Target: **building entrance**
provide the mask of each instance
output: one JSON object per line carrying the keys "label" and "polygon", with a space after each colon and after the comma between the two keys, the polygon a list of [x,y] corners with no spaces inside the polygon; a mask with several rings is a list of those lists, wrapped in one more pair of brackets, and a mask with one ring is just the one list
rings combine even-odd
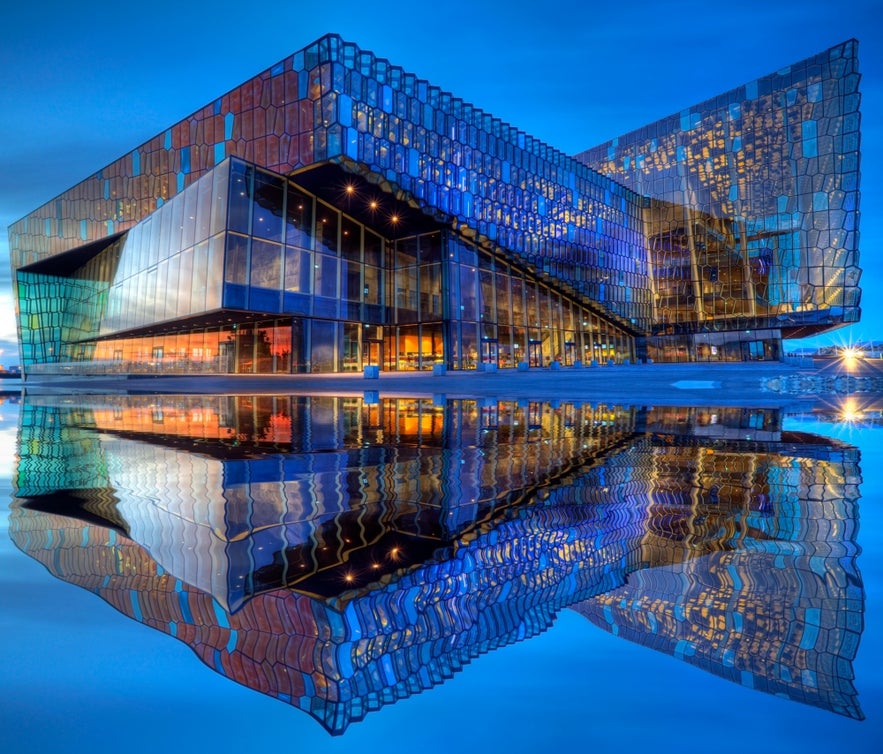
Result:
{"label": "building entrance", "polygon": [[492,364],[498,367],[499,341],[496,339],[486,339],[482,341],[481,352],[481,360],[483,364]]}
{"label": "building entrance", "polygon": [[528,363],[530,367],[539,367],[543,366],[542,341],[536,340],[530,340],[528,343]]}
{"label": "building entrance", "polygon": [[382,366],[383,345],[383,341],[379,340],[363,340],[363,366]]}

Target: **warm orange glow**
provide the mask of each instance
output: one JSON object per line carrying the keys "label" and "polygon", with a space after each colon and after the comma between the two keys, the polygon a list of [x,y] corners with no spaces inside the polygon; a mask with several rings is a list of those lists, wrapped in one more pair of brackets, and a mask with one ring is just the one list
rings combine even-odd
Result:
{"label": "warm orange glow", "polygon": [[851,424],[862,421],[864,417],[864,413],[861,407],[854,398],[848,397],[841,406],[838,415],[839,421]]}

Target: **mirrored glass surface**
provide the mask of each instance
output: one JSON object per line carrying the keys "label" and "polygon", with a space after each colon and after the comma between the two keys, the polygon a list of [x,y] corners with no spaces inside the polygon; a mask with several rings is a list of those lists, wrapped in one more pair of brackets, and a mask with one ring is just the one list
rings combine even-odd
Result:
{"label": "mirrored glass surface", "polygon": [[184,395],[28,396],[20,407],[19,453],[8,525],[13,544],[59,579],[89,590],[128,617],[188,645],[209,669],[306,712],[334,735],[388,704],[440,686],[478,657],[543,634],[567,612],[629,642],[640,644],[740,685],[849,718],[863,718],[852,671],[864,627],[865,592],[858,564],[859,451],[849,444],[792,429],[779,409],[643,407],[567,402],[383,397],[368,393],[364,397]]}

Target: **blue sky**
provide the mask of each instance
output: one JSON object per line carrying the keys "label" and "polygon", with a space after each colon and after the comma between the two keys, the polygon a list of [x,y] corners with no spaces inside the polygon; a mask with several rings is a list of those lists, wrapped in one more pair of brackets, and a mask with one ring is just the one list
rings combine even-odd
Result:
{"label": "blue sky", "polygon": [[6,233],[9,224],[225,92],[327,32],[335,32],[568,153],[576,153],[854,37],[860,40],[863,130],[861,247],[863,323],[825,337],[824,341],[883,338],[883,271],[874,254],[883,239],[880,207],[883,97],[883,0],[791,0],[718,4],[689,0],[666,3],[648,0],[529,2],[525,0],[386,4],[347,0],[333,2],[250,4],[237,0],[155,0],[149,3],[47,1],[9,4],[0,13],[4,34],[0,57],[0,365],[17,364]]}

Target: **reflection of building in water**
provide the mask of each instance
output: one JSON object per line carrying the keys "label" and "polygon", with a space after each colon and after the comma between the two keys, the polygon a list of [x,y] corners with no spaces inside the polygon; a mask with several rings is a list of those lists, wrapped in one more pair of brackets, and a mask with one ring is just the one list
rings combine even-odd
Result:
{"label": "reflection of building in water", "polygon": [[[160,399],[149,397],[99,400],[88,410],[69,411],[63,406],[29,403],[23,414],[23,434],[35,450],[22,460],[17,481],[20,497],[30,497],[59,489],[108,486],[117,500],[112,514],[102,511],[148,550],[166,569],[215,596],[225,608],[236,610],[249,595],[287,585],[327,597],[375,581],[379,577],[432,556],[435,549],[477,530],[534,489],[633,436],[632,410],[566,406],[556,409],[538,402],[478,405],[474,400],[435,405],[431,400],[387,400],[368,406],[358,399],[318,398],[229,397]],[[187,541],[205,557],[198,560],[179,543]],[[52,442],[40,442],[48,427]]]}
{"label": "reflection of building in water", "polygon": [[832,464],[830,455],[806,450],[793,434],[778,455],[704,447],[700,444],[657,444],[650,455],[654,488],[635,504],[647,510],[649,527],[642,540],[642,559],[656,566],[631,574],[624,585],[574,607],[577,611],[613,634],[658,650],[745,686],[835,711],[840,714],[861,718],[848,661],[855,657],[863,624],[863,586],[855,563],[858,489],[857,450],[843,451],[842,462]]}
{"label": "reflection of building in water", "polygon": [[[857,451],[806,435],[783,433],[776,412],[701,409],[640,411],[560,404],[384,399],[373,405],[351,398],[114,397],[74,410],[53,399],[27,400],[22,412],[22,454],[10,530],[16,544],[58,576],[92,590],[127,615],[187,642],[208,666],[240,682],[306,710],[335,733],[379,706],[439,684],[474,656],[545,630],[563,606],[611,616],[608,595],[672,574],[725,573],[728,597],[684,579],[682,591],[704,602],[698,607],[673,590],[656,590],[678,604],[676,615],[701,611],[709,625],[681,621],[682,638],[672,654],[702,657],[701,666],[726,677],[731,666],[753,673],[753,685],[858,718],[851,668],[862,624],[863,597],[854,558]],[[733,651],[706,651],[706,643]]]}

